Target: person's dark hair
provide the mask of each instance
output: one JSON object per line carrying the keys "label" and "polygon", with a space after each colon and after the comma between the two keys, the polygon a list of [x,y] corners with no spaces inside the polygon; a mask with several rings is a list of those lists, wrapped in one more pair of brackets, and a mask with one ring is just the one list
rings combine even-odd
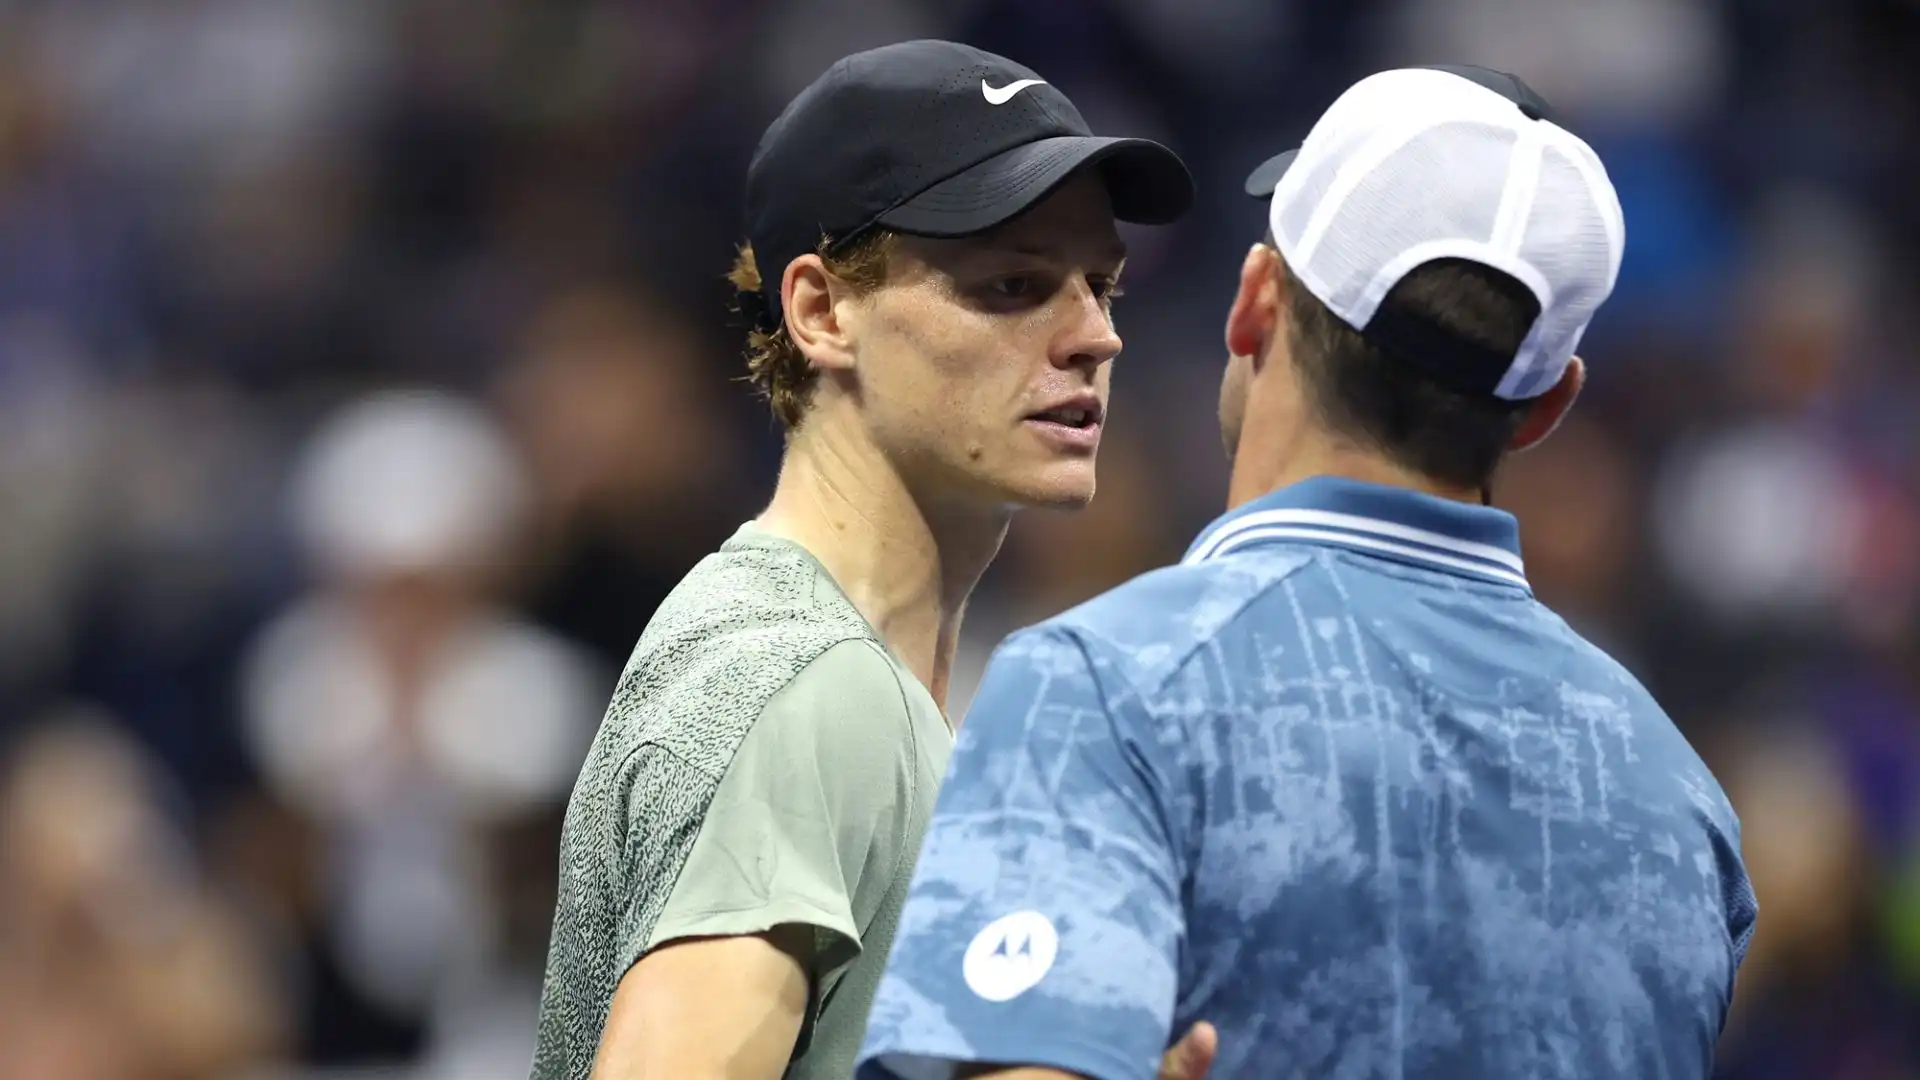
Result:
{"label": "person's dark hair", "polygon": [[[780,323],[771,329],[761,324],[749,327],[745,351],[748,371],[746,378],[768,402],[774,414],[789,433],[800,426],[819,376]],[[885,230],[874,230],[836,253],[825,239],[818,249],[828,272],[850,284],[858,293],[867,293],[884,283],[895,234]],[[759,310],[762,278],[750,243],[741,246],[727,278],[739,293],[742,312]]]}
{"label": "person's dark hair", "polygon": [[[1530,403],[1510,401],[1489,394],[1460,392],[1442,385],[1416,367],[1386,353],[1339,318],[1304,288],[1282,259],[1290,299],[1292,356],[1312,407],[1329,432],[1377,450],[1402,466],[1439,482],[1464,488],[1486,488]],[[1466,260],[1444,259],[1425,264],[1402,278],[1382,303],[1425,318],[1480,346],[1506,353],[1516,352],[1539,314],[1539,303],[1530,290],[1509,275]]]}

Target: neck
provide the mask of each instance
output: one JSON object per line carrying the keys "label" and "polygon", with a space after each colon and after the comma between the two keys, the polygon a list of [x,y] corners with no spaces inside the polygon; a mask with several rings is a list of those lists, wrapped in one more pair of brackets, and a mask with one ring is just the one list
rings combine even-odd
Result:
{"label": "neck", "polygon": [[887,645],[923,684],[944,710],[965,604],[1003,540],[1011,516],[1006,510],[943,506],[921,498],[856,424],[831,424],[818,410],[790,439],[773,498],[758,525],[807,547]]}
{"label": "neck", "polygon": [[1300,417],[1289,423],[1249,423],[1235,452],[1229,488],[1228,509],[1232,509],[1284,487],[1315,477],[1335,477],[1411,490],[1458,501],[1479,504],[1482,500],[1480,490],[1447,485],[1397,464],[1372,451],[1326,434],[1308,418]]}

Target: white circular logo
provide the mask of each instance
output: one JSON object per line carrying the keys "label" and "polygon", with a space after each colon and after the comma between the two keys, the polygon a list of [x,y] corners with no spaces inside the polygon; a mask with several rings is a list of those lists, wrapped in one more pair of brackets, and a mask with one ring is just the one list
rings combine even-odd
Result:
{"label": "white circular logo", "polygon": [[1052,966],[1058,950],[1058,936],[1053,925],[1045,915],[1033,910],[1025,910],[996,919],[975,935],[966,952],[963,963],[964,979],[971,990],[981,998],[995,1002],[1010,1000],[1034,986]]}

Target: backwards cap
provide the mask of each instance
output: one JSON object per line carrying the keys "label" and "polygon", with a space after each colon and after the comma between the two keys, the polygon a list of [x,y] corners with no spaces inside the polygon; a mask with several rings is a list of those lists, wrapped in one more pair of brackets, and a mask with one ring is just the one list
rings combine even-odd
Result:
{"label": "backwards cap", "polygon": [[[1527,401],[1558,383],[1593,316],[1615,284],[1624,245],[1624,223],[1618,197],[1598,157],[1586,143],[1553,121],[1547,104],[1515,77],[1476,67],[1394,69],[1365,78],[1342,94],[1312,128],[1302,145],[1263,164],[1246,182],[1249,194],[1270,198],[1271,236],[1298,281],[1336,315],[1382,348],[1457,390]],[[1472,261],[1507,274],[1527,287],[1539,302],[1540,314],[1516,353],[1506,355],[1458,338],[1444,328],[1381,305],[1386,296],[1405,276],[1426,263],[1448,258]]]}

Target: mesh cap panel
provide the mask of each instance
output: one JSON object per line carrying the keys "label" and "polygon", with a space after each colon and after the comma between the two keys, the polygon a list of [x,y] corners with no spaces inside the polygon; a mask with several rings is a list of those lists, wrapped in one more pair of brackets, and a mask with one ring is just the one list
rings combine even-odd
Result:
{"label": "mesh cap panel", "polygon": [[1364,332],[1385,296],[1412,270],[1440,258],[1467,259],[1511,275],[1532,291],[1542,307],[1535,327],[1491,392],[1512,400],[1536,396],[1558,381],[1591,318],[1613,288],[1625,235],[1618,200],[1596,155],[1574,135],[1549,121],[1533,119],[1507,98],[1457,75],[1425,68],[1376,74],[1351,88],[1321,117],[1274,191],[1270,213],[1275,239],[1298,279],[1339,318]]}

